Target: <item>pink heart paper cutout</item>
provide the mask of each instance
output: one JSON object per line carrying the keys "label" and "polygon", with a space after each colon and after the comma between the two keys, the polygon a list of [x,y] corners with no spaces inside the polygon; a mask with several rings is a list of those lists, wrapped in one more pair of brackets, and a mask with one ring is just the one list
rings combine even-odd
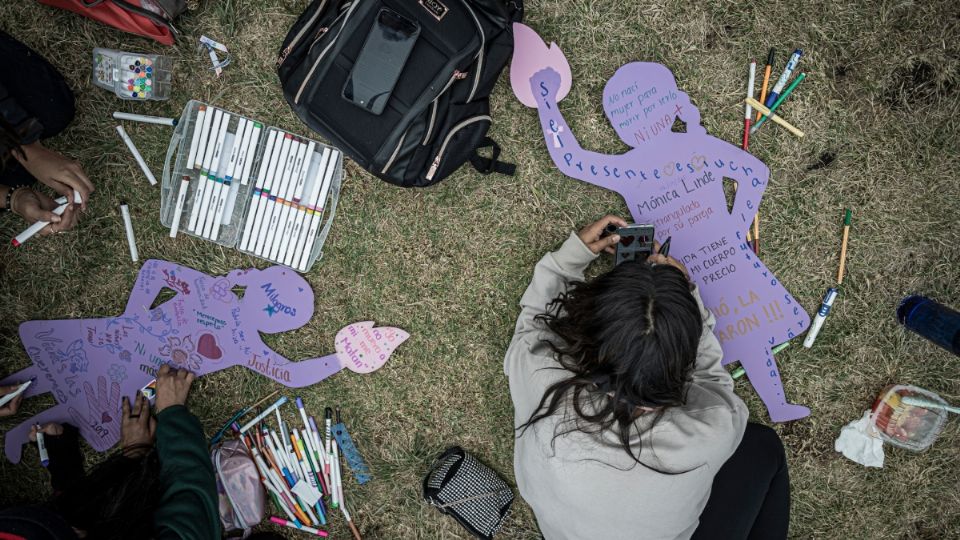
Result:
{"label": "pink heart paper cutout", "polygon": [[391,327],[374,327],[374,321],[363,321],[349,325],[338,332],[335,345],[337,357],[341,365],[357,373],[369,373],[382,367],[390,357],[393,351],[409,337],[408,333],[400,329]]}
{"label": "pink heart paper cutout", "polygon": [[211,334],[207,333],[200,336],[197,345],[197,352],[203,356],[215,360],[222,358],[222,351],[217,344],[215,337]]}

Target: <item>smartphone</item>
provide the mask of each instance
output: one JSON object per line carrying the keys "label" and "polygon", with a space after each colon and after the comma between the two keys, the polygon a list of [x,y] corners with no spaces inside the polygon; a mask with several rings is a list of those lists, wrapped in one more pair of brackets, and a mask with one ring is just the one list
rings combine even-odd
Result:
{"label": "smartphone", "polygon": [[615,251],[615,265],[630,261],[644,261],[653,253],[655,229],[653,225],[647,224],[632,224],[625,227],[621,227],[616,229],[615,233],[620,236],[620,241],[617,243]]}
{"label": "smartphone", "polygon": [[342,97],[357,106],[377,116],[382,113],[420,33],[419,23],[408,19],[388,8],[380,10],[342,90]]}

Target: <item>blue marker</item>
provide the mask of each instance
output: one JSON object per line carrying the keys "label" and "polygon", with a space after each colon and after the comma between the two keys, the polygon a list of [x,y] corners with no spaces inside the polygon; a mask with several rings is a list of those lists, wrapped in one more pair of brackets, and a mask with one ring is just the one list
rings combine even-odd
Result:
{"label": "blue marker", "polygon": [[766,107],[770,108],[784,89],[790,77],[797,66],[802,55],[802,50],[798,48],[794,52],[788,61],[784,70],[771,91],[768,95],[764,103]]}
{"label": "blue marker", "polygon": [[804,340],[803,345],[806,349],[812,347],[821,328],[839,292],[837,288],[830,287],[823,300],[820,308]]}

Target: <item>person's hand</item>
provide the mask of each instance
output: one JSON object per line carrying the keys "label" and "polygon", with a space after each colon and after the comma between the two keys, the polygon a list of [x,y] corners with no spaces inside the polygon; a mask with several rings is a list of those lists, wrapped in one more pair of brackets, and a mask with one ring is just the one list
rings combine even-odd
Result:
{"label": "person's hand", "polygon": [[156,409],[158,413],[170,406],[185,404],[191,384],[195,378],[194,374],[185,370],[174,370],[167,363],[160,368],[157,378],[156,394]]}
{"label": "person's hand", "polygon": [[[22,393],[0,408],[0,417],[6,417],[11,416],[17,413],[19,406],[23,399],[23,395]],[[5,386],[0,387],[0,397],[16,391],[20,386],[18,383],[17,385]]]}
{"label": "person's hand", "polygon": [[615,251],[614,247],[620,239],[620,235],[614,234],[606,236],[601,236],[608,225],[613,224],[619,227],[624,227],[629,226],[627,222],[618,216],[608,215],[595,222],[586,226],[579,231],[578,235],[581,240],[593,253],[597,254],[603,251],[613,254]]}
{"label": "person's hand", "polygon": [[135,451],[143,450],[152,445],[154,441],[156,422],[151,415],[149,400],[139,392],[132,407],[128,398],[124,395],[122,406],[122,416],[120,445],[123,450],[136,446]]}
{"label": "person's hand", "polygon": [[[63,428],[62,424],[56,423],[46,423],[38,430],[42,432],[47,436],[58,436],[63,434]],[[37,438],[38,426],[34,424],[31,428],[29,435],[29,440],[32,442],[36,442]]]}
{"label": "person's hand", "polygon": [[39,232],[44,235],[69,230],[76,225],[78,218],[77,205],[72,203],[73,195],[69,196],[66,210],[59,216],[52,211],[59,206],[53,199],[41,192],[28,188],[20,188],[13,194],[10,201],[11,211],[21,216],[30,224],[40,221],[45,221],[50,223]]}
{"label": "person's hand", "polygon": [[658,253],[660,249],[660,243],[654,240],[654,251],[647,259],[648,262],[652,264],[660,264],[673,266],[681,271],[689,282],[690,279],[689,272],[683,263],[671,256],[665,256]]}
{"label": "person's hand", "polygon": [[46,185],[59,194],[67,197],[69,201],[73,201],[73,191],[76,190],[81,196],[82,200],[81,207],[85,211],[89,196],[94,190],[94,186],[77,161],[68,158],[57,152],[46,148],[38,141],[31,144],[22,146],[23,158],[16,154],[18,160],[28,172],[40,182]]}

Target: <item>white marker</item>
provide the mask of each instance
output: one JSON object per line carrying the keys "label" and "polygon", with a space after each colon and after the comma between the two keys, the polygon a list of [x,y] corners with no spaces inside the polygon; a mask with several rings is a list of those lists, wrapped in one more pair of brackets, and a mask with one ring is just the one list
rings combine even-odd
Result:
{"label": "white marker", "polygon": [[125,203],[121,203],[120,208],[126,232],[127,239],[132,261],[134,262],[138,262],[138,253],[135,241],[133,227],[128,207]]}
{"label": "white marker", "polygon": [[299,149],[302,145],[297,139],[292,137],[288,156],[285,162],[279,186],[271,196],[270,198],[272,205],[269,215],[268,228],[263,250],[259,255],[265,258],[269,258],[272,251],[278,238],[278,232],[280,228],[280,217],[283,211],[286,194]]}
{"label": "white marker", "polygon": [[305,213],[303,200],[305,193],[307,175],[310,169],[314,154],[316,143],[312,141],[308,145],[300,167],[296,174],[296,182],[293,190],[291,207],[284,224],[284,231],[278,256],[276,260],[281,263],[289,265],[288,260],[292,259],[292,253],[291,246],[295,246],[298,238],[300,220]]}
{"label": "white marker", "polygon": [[187,170],[192,170],[193,167],[196,160],[197,152],[200,146],[200,141],[203,124],[206,114],[206,106],[201,105],[198,110],[197,116],[195,122],[193,134],[191,138],[190,148],[186,166]]}
{"label": "white marker", "polygon": [[[47,226],[51,222],[43,221],[37,221],[12,239],[11,243],[15,247],[19,247],[29,239],[38,233]],[[63,214],[69,206],[66,197],[58,197],[55,201],[59,206],[51,212],[59,216]],[[79,193],[75,191],[75,201],[79,199]]]}
{"label": "white marker", "polygon": [[142,156],[122,126],[117,125],[116,130],[126,145],[147,178],[151,185],[157,185],[157,180],[147,165]]}
{"label": "white marker", "polygon": [[[253,229],[254,217],[259,206],[260,198],[260,193],[263,187],[266,173],[276,134],[275,130],[268,134],[268,139],[260,162],[260,166],[251,195],[251,199],[250,206],[247,212],[247,217],[240,243],[238,246],[240,250],[246,250]],[[251,156],[250,163],[254,158]]]}
{"label": "white marker", "polygon": [[820,308],[804,340],[803,345],[806,349],[812,347],[823,324],[839,292],[837,288],[830,287],[823,300]]}
{"label": "white marker", "polygon": [[287,402],[288,398],[285,396],[281,396],[278,400],[268,407],[253,419],[240,428],[241,435],[259,423],[275,410]]}
{"label": "white marker", "polygon": [[323,148],[318,166],[307,186],[307,194],[302,198],[293,233],[294,238],[289,247],[287,257],[283,263],[295,269],[302,253],[311,221],[312,213],[317,204],[317,200],[322,187],[324,175],[332,152],[329,148]]}
{"label": "white marker", "polygon": [[177,119],[172,118],[144,115],[120,112],[113,112],[113,118],[120,120],[126,120],[160,125],[175,126],[177,125]]}
{"label": "white marker", "polygon": [[270,187],[270,191],[265,202],[263,215],[260,221],[260,229],[254,252],[256,255],[261,256],[264,251],[267,238],[269,235],[273,211],[275,204],[276,194],[280,192],[282,177],[286,164],[289,160],[289,149],[292,143],[293,139],[292,135],[286,134],[283,139],[280,154]]}
{"label": "white marker", "polygon": [[240,181],[241,179],[241,185],[246,185],[249,179],[253,162],[256,156],[256,149],[258,144],[262,126],[258,121],[253,123],[254,128],[247,144],[248,145],[245,157],[238,165],[241,170]]}
{"label": "white marker", "polygon": [[31,379],[20,385],[16,390],[1,397],[0,398],[0,407],[2,407],[23,393],[34,381]]}
{"label": "white marker", "polygon": [[206,170],[212,160],[213,152],[219,128],[224,112],[218,109],[214,109],[213,113],[207,110],[207,118],[213,117],[210,126],[210,135],[206,137],[206,141],[201,140],[201,147],[206,147],[203,153],[202,162],[199,150],[197,158],[200,168],[189,221],[187,229],[190,231],[195,231],[199,219],[201,203],[207,186],[206,175]]}
{"label": "white marker", "polygon": [[169,234],[170,238],[175,238],[177,235],[182,217],[183,208],[188,190],[189,192],[190,179],[190,175],[183,175],[181,184],[175,204],[174,213]]}
{"label": "white marker", "polygon": [[[291,215],[296,213],[295,207],[301,198],[303,181],[301,175],[308,145],[301,142],[297,155],[292,174],[283,199],[279,221],[274,243],[271,250],[270,259],[281,263],[285,258],[292,228]],[[316,143],[311,143],[310,151],[312,154],[312,146]],[[300,190],[296,191],[299,184]]]}
{"label": "white marker", "polygon": [[237,130],[234,136],[229,160],[223,174],[218,180],[218,186],[215,192],[216,196],[211,203],[211,210],[213,214],[210,220],[209,234],[205,235],[216,242],[223,219],[223,212],[230,192],[233,178],[240,155],[246,148],[242,143],[249,121],[244,118],[240,118],[238,123]]}
{"label": "white marker", "polygon": [[309,264],[309,260],[314,247],[314,242],[318,234],[321,223],[327,196],[337,167],[339,156],[339,151],[332,149],[332,154],[325,172],[323,186],[315,204],[310,224],[303,248],[300,260],[295,268],[301,271],[306,271]]}
{"label": "white marker", "polygon": [[38,447],[40,462],[43,467],[48,467],[49,463],[49,458],[48,451],[46,447],[44,438],[44,434],[41,430],[39,422],[36,426],[37,430],[36,435],[36,440]]}
{"label": "white marker", "polygon": [[257,213],[249,216],[254,219],[251,235],[248,247],[248,251],[252,253],[256,253],[256,248],[260,238],[261,232],[265,227],[264,222],[266,221],[263,216],[268,216],[268,205],[270,201],[271,190],[275,188],[276,182],[277,170],[282,151],[282,147],[285,139],[282,132],[277,131],[270,161],[264,182],[263,188],[259,194],[259,204],[257,208]]}
{"label": "white marker", "polygon": [[198,113],[197,122],[198,125],[202,123],[197,153],[193,165],[194,168],[201,168],[207,149],[210,128],[215,115],[213,107],[206,107]]}
{"label": "white marker", "polygon": [[223,170],[224,143],[225,142],[231,117],[229,113],[224,112],[220,127],[219,133],[216,140],[210,166],[206,170],[206,189],[202,198],[200,212],[196,228],[194,232],[198,235],[207,236],[202,233],[206,230],[206,223],[208,219],[213,218],[210,214],[210,202],[218,186],[218,176],[222,175]]}

